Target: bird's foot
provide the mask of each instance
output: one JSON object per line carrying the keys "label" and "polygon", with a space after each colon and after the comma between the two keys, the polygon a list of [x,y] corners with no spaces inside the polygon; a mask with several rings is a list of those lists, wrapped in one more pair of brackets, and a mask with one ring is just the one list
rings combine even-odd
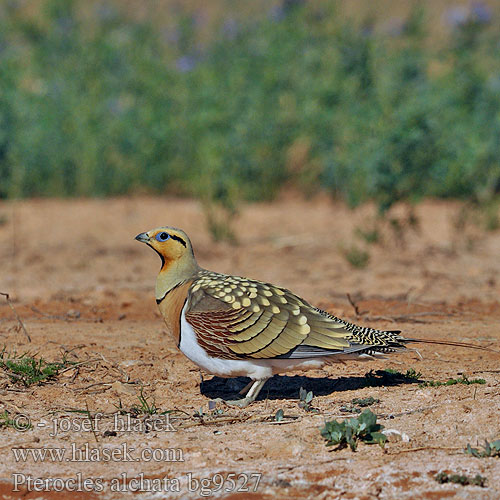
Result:
{"label": "bird's foot", "polygon": [[240,399],[234,400],[225,400],[221,398],[217,398],[213,400],[217,403],[222,403],[228,406],[243,408],[247,407],[249,404],[253,402],[252,398],[245,397]]}
{"label": "bird's foot", "polygon": [[242,408],[246,407],[253,402],[254,402],[259,393],[261,389],[264,385],[267,379],[261,380],[254,380],[249,383],[240,393],[240,394],[245,391],[250,387],[250,388],[247,392],[246,397],[240,399],[234,400],[226,400],[218,398],[213,401],[222,403],[228,406],[232,406]]}

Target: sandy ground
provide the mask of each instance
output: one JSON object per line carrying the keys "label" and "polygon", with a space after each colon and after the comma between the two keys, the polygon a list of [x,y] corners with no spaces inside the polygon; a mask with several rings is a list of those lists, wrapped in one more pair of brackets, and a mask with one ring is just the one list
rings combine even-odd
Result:
{"label": "sandy ground", "polygon": [[[189,200],[143,197],[117,200],[23,201],[0,203],[0,292],[7,292],[33,341],[28,343],[5,297],[0,297],[0,341],[9,353],[30,353],[51,361],[65,359],[77,363],[49,383],[25,387],[13,383],[0,369],[0,412],[6,410],[11,418],[23,413],[34,427],[22,433],[9,426],[0,427],[0,492],[4,498],[68,498],[70,489],[80,489],[70,498],[198,498],[210,495],[222,498],[319,498],[427,498],[500,499],[500,458],[473,458],[463,453],[463,447],[500,438],[500,354],[431,344],[382,360],[336,364],[316,371],[291,373],[274,378],[265,386],[257,402],[244,410],[219,406],[217,411],[209,410],[208,400],[220,396],[229,398],[245,385],[245,379],[223,380],[202,372],[179,353],[167,333],[154,303],[154,282],[160,263],[154,252],[132,239],[137,233],[165,224],[181,227],[190,234],[200,265],[213,270],[252,277],[285,286],[315,304],[345,318],[378,328],[401,329],[409,337],[454,340],[499,348],[500,333],[500,231],[484,233],[472,225],[457,227],[458,204],[426,201],[416,209],[421,224],[418,232],[408,229],[399,237],[386,226],[381,243],[368,245],[352,234],[356,227],[368,227],[374,212],[370,206],[353,211],[322,196],[308,202],[289,195],[275,203],[246,206],[235,224],[238,245],[211,242],[199,204]],[[319,431],[325,420],[353,416],[340,410],[354,398],[371,396],[380,400],[371,407],[385,427],[408,434],[409,442],[388,442],[384,449],[360,443],[358,451],[327,449]],[[387,368],[404,372],[410,367],[421,373],[421,380],[445,380],[462,376],[486,379],[486,384],[421,387],[418,382],[366,386],[365,372]],[[433,477],[440,471],[486,477],[486,487],[439,484]],[[368,247],[372,257],[366,269],[353,269],[341,252],[352,244]],[[135,412],[141,389],[148,402],[169,413],[153,425]],[[313,391],[315,412],[307,411],[297,405],[300,386]],[[63,458],[48,454],[36,462],[29,448],[66,450]],[[272,419],[280,408],[286,416],[279,424]],[[349,293],[358,308],[358,315],[345,295]],[[28,451],[23,460],[18,449]]]}

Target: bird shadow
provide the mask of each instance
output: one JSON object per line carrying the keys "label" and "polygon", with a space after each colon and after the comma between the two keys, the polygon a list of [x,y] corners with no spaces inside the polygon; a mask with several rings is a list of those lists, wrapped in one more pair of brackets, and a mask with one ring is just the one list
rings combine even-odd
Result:
{"label": "bird shadow", "polygon": [[[324,396],[336,392],[351,391],[367,387],[396,386],[406,384],[420,383],[418,375],[410,375],[384,370],[369,371],[363,376],[341,377],[334,379],[326,377],[309,377],[301,375],[276,375],[269,379],[258,396],[256,400],[273,399],[297,399],[301,387],[317,396]],[[250,380],[248,377],[224,378],[215,376],[210,379],[201,381],[200,392],[208,398],[219,398],[228,399],[236,394],[246,386]]]}

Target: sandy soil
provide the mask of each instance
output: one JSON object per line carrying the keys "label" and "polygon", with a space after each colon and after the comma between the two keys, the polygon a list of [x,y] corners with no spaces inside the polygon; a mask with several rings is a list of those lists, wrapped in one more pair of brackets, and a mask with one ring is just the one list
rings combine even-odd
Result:
{"label": "sandy soil", "polygon": [[[78,363],[47,384],[25,387],[13,384],[0,369],[0,412],[6,410],[11,418],[21,413],[30,419],[34,428],[22,433],[9,426],[0,427],[2,498],[68,498],[68,490],[80,487],[70,498],[197,498],[210,494],[225,498],[322,498],[428,498],[500,499],[500,459],[473,458],[462,453],[466,445],[500,438],[500,356],[485,351],[430,345],[382,360],[331,365],[322,370],[292,373],[274,378],[265,386],[258,401],[245,410],[220,407],[221,413],[209,410],[208,400],[220,396],[228,398],[245,385],[245,379],[223,380],[204,373],[182,356],[168,337],[154,302],[153,285],[160,263],[155,253],[132,239],[137,233],[165,224],[182,227],[190,234],[200,264],[206,268],[270,281],[286,287],[331,312],[366,325],[401,330],[409,337],[449,339],[498,348],[500,337],[500,231],[484,233],[473,226],[457,227],[458,204],[428,201],[417,208],[420,231],[406,230],[401,238],[385,227],[381,244],[368,245],[352,235],[355,228],[367,226],[374,212],[370,206],[353,211],[322,196],[308,202],[289,195],[275,203],[246,206],[235,224],[238,245],[211,242],[199,205],[195,201],[146,197],[113,200],[21,201],[0,204],[0,292],[8,292],[33,341],[28,344],[6,299],[0,296],[0,342],[10,354],[28,352],[52,361],[66,359]],[[389,442],[384,448],[360,444],[357,452],[329,450],[318,432],[326,419],[352,416],[340,410],[354,398],[369,396],[381,400],[371,408],[384,426],[408,434],[409,442]],[[487,380],[485,384],[422,387],[416,382],[367,387],[365,372],[387,368],[421,371],[421,380],[445,380],[463,375]],[[115,423],[126,427],[126,413],[138,405],[141,388],[149,403],[154,401],[160,412],[173,410],[148,430],[143,416],[131,418],[128,429],[114,429]],[[486,477],[486,487],[439,484],[433,477],[441,471]],[[353,269],[341,252],[353,243],[368,246],[372,257],[366,269]],[[59,448],[67,451],[62,461],[49,454],[42,460],[16,458],[14,449]],[[308,412],[298,406],[299,387],[314,391],[313,406],[319,411]],[[49,480],[36,486],[47,491],[29,491],[26,482],[13,491],[15,478],[20,482],[42,477]],[[280,408],[286,416],[279,424],[272,419]],[[92,417],[93,430],[85,427],[87,409]],[[358,315],[347,299],[348,292],[357,304]],[[119,450],[106,460],[105,451]]]}

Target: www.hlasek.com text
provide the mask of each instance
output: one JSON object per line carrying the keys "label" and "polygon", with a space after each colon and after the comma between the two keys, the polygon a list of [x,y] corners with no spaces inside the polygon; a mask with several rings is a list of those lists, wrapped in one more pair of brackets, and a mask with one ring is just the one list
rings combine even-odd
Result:
{"label": "www.hlasek.com text", "polygon": [[92,446],[87,442],[77,446],[77,443],[71,443],[69,448],[45,447],[41,447],[37,448],[33,447],[12,448],[15,462],[26,462],[31,461],[36,463],[41,462],[119,462],[185,462],[184,455],[182,448],[156,448],[146,447],[138,449],[130,446],[126,443],[122,443],[118,446],[102,447]]}

